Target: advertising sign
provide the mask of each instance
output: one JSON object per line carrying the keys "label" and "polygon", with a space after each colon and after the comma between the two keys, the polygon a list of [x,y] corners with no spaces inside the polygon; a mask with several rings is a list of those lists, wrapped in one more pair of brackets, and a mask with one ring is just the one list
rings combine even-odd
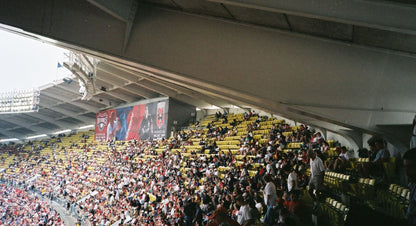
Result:
{"label": "advertising sign", "polygon": [[116,140],[130,140],[134,139],[141,140],[152,138],[162,138],[166,136],[168,112],[168,100],[159,101],[127,107],[102,111],[96,114],[95,135],[95,140],[103,141]]}

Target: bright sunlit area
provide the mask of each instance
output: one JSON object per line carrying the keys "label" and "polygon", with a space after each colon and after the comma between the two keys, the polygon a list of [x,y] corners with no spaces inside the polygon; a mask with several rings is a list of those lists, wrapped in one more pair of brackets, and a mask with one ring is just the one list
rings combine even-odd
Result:
{"label": "bright sunlit area", "polygon": [[64,52],[65,54],[69,51],[37,40],[36,40],[2,30],[0,28],[0,73],[1,79],[0,88],[0,92],[38,88],[55,80],[60,80],[71,73],[63,67],[60,67],[65,58]]}

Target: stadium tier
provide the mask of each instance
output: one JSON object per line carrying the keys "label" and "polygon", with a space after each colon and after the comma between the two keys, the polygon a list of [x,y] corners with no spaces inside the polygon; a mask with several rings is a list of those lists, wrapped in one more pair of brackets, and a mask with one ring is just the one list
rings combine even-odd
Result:
{"label": "stadium tier", "polygon": [[[1,147],[1,181],[5,189],[20,189],[26,194],[35,193],[46,199],[52,199],[66,209],[66,215],[75,216],[82,224],[99,225],[123,224],[128,225],[181,225],[187,223],[189,218],[201,225],[210,224],[218,206],[224,208],[230,217],[242,225],[265,225],[282,224],[309,225],[317,221],[319,225],[339,225],[358,224],[372,219],[361,218],[354,210],[358,209],[379,213],[383,222],[403,222],[409,199],[410,190],[396,184],[396,162],[394,158],[381,164],[380,172],[364,177],[359,172],[360,166],[371,163],[369,158],[354,158],[339,160],[344,147],[334,146],[337,142],[320,139],[316,143],[316,136],[306,125],[290,127],[284,121],[262,116],[244,117],[245,114],[229,114],[220,116],[212,115],[167,139],[116,141],[94,141],[94,131],[90,131],[61,135],[51,139]],[[313,150],[326,166],[323,181],[324,188],[312,188],[308,178],[313,176],[310,167],[311,156],[308,150]],[[275,199],[270,207],[269,192],[267,176],[271,176],[274,186]],[[335,162],[343,166],[334,167]],[[310,196],[308,190],[317,195]],[[53,222],[61,221],[54,217]]]}

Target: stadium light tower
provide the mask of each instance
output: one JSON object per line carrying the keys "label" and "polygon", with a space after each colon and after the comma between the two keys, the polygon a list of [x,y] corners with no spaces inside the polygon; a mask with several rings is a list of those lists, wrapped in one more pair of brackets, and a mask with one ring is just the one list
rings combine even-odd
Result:
{"label": "stadium light tower", "polygon": [[6,92],[0,93],[0,114],[22,113],[33,112],[39,112],[39,102],[40,90],[36,89],[30,90],[17,90]]}

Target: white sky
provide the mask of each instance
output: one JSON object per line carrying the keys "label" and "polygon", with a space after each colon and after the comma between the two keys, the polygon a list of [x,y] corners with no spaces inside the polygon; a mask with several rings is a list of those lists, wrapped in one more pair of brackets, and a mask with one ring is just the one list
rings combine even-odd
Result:
{"label": "white sky", "polygon": [[68,52],[68,51],[45,43],[8,32],[0,30],[0,92],[26,89],[37,88],[59,78],[62,78],[70,72],[63,67],[58,69],[56,64],[60,61],[61,65],[64,59],[64,52]]}

